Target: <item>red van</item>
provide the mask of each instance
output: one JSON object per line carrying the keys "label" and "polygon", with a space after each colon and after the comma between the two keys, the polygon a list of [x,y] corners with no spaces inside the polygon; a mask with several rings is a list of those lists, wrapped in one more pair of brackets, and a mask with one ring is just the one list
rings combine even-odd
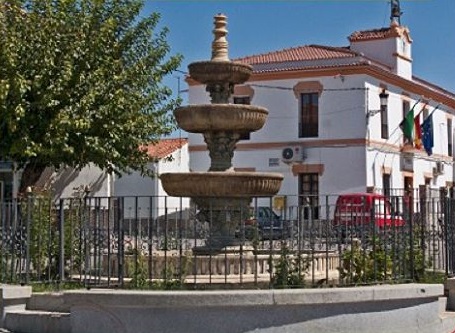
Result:
{"label": "red van", "polygon": [[405,225],[405,221],[402,216],[395,213],[389,199],[383,195],[372,193],[353,193],[349,194],[343,194],[339,196],[336,202],[333,224],[335,229],[358,229],[366,227],[372,227],[374,222],[374,226],[378,228],[400,227]]}

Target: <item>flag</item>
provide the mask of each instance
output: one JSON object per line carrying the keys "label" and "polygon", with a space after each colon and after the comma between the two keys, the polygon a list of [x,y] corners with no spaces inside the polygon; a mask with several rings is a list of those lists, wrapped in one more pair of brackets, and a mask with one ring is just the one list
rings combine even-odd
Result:
{"label": "flag", "polygon": [[402,121],[399,126],[403,132],[404,137],[406,138],[408,142],[413,142],[414,122],[414,108],[412,108],[406,115],[404,119]]}
{"label": "flag", "polygon": [[422,147],[422,132],[420,124],[420,112],[414,119],[414,145],[416,149],[421,149]]}
{"label": "flag", "polygon": [[432,149],[434,144],[433,139],[433,125],[432,116],[437,107],[431,112],[431,113],[423,122],[421,126],[422,134],[422,143],[425,150],[429,156],[432,155]]}
{"label": "flag", "polygon": [[414,121],[414,145],[416,149],[422,149],[422,131],[420,121],[420,114],[426,109],[427,105],[427,103],[425,103],[423,107],[421,109],[419,113],[415,116]]}
{"label": "flag", "polygon": [[405,116],[405,118],[400,122],[399,126],[403,132],[404,137],[408,142],[412,144],[413,142],[413,136],[415,124],[414,121],[414,109],[416,105],[420,102],[420,99],[416,101],[416,102],[411,109]]}
{"label": "flag", "polygon": [[434,144],[433,141],[433,126],[432,115],[429,115],[424,121],[421,128],[422,130],[422,142],[425,150],[429,156],[432,155],[432,149]]}

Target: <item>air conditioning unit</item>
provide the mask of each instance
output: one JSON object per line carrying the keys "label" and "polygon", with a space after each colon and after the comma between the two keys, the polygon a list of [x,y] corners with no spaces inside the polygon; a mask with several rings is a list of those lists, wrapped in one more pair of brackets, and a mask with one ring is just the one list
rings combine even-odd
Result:
{"label": "air conditioning unit", "polygon": [[305,158],[304,151],[302,147],[296,146],[292,146],[294,147],[287,147],[282,150],[282,161],[285,163],[302,162]]}
{"label": "air conditioning unit", "polygon": [[436,167],[434,169],[434,173],[438,175],[440,175],[444,173],[444,163],[440,161],[437,161],[436,163]]}

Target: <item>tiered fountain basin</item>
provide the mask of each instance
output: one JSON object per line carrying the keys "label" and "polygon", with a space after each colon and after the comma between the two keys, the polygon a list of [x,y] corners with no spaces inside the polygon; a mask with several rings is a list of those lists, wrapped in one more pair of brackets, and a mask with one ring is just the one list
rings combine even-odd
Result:
{"label": "tiered fountain basin", "polygon": [[192,63],[188,67],[191,77],[191,78],[203,84],[208,85],[223,82],[221,83],[239,84],[247,81],[252,72],[252,67],[245,64],[228,61],[201,61]]}
{"label": "tiered fountain basin", "polygon": [[204,245],[193,248],[193,252],[201,254],[215,254],[228,249],[236,249],[241,243],[236,234],[239,224],[249,215],[249,206],[253,197],[270,197],[278,193],[283,178],[282,174],[254,172],[235,172],[232,163],[237,142],[246,134],[257,131],[264,126],[268,113],[267,109],[253,105],[230,104],[235,85],[247,82],[252,72],[252,67],[245,64],[228,61],[228,44],[226,40],[226,17],[220,13],[215,18],[214,40],[212,44],[212,60],[191,63],[188,67],[191,79],[206,86],[206,91],[210,93],[211,104],[191,105],[175,109],[174,115],[180,128],[188,132],[203,134],[209,154],[211,164],[208,172],[165,173],[160,176],[162,185],[168,195],[176,197],[191,197],[198,207],[197,220],[210,223],[210,233]]}
{"label": "tiered fountain basin", "polygon": [[267,118],[268,113],[267,109],[258,106],[238,104],[205,104],[203,105],[191,105],[178,108],[174,111],[175,118],[181,128],[188,132],[195,133],[200,133],[216,131],[234,131],[249,132],[256,131],[262,128]]}
{"label": "tiered fountain basin", "polygon": [[266,197],[275,195],[279,191],[283,178],[282,174],[275,173],[267,173],[235,172],[201,172],[179,173],[165,173],[160,176],[164,190],[171,196],[179,197],[220,198],[238,198],[257,197],[259,196]]}

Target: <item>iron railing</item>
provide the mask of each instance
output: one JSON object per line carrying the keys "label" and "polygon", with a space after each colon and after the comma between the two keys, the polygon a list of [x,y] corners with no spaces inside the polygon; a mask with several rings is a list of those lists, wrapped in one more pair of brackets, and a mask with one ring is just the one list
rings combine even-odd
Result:
{"label": "iron railing", "polygon": [[[0,282],[28,284],[76,282],[86,286],[148,288],[253,287],[283,287],[345,285],[411,281],[421,281],[432,274],[447,276],[454,274],[455,231],[454,226],[455,200],[445,197],[428,196],[412,197],[410,205],[403,195],[388,198],[395,209],[391,217],[403,219],[405,224],[378,228],[374,210],[378,211],[382,207],[375,207],[370,213],[368,223],[333,225],[337,196],[319,196],[317,201],[288,197],[252,199],[251,215],[235,224],[236,245],[216,251],[196,252],[211,234],[211,221],[200,221],[197,209],[193,206],[174,205],[154,206],[155,197],[88,197],[61,199],[55,202],[49,198],[31,195],[21,200],[0,203]],[[314,207],[301,202],[318,202],[318,206]],[[264,213],[262,217],[256,216],[262,206]],[[273,211],[277,216],[266,214]]]}

